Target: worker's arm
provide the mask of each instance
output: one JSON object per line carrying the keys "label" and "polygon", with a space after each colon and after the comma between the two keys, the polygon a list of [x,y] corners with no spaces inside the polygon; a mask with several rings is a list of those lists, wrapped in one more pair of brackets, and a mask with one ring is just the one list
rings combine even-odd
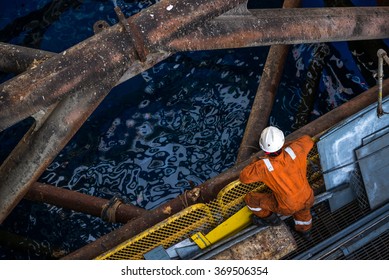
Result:
{"label": "worker's arm", "polygon": [[311,150],[315,143],[313,139],[309,136],[307,135],[305,135],[293,141],[287,146],[289,146],[293,149],[296,149],[296,151],[300,150],[302,153],[307,154],[308,154],[310,150]]}
{"label": "worker's arm", "polygon": [[307,153],[311,150],[315,143],[314,139],[307,135],[300,137],[303,146]]}
{"label": "worker's arm", "polygon": [[242,183],[247,184],[256,182],[260,181],[261,175],[260,168],[261,162],[257,161],[254,161],[243,169],[240,174],[239,179]]}

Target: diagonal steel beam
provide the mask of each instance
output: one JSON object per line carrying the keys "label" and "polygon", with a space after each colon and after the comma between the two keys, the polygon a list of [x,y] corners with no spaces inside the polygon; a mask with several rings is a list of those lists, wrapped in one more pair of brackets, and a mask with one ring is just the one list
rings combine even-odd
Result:
{"label": "diagonal steel beam", "polygon": [[[47,60],[38,66],[0,85],[0,131],[50,105],[56,102],[64,96],[73,94],[84,87],[98,83],[104,87],[112,87],[129,67],[136,57],[136,50],[141,48],[144,55],[148,54],[151,49],[158,49],[172,38],[176,38],[193,31],[196,27],[246,1],[244,0],[216,1],[199,0],[195,1],[185,0],[163,0],[127,19],[132,31],[130,35],[120,23],[105,30],[52,58]],[[132,43],[134,37],[136,41],[136,48]]]}
{"label": "diagonal steel beam", "polygon": [[310,8],[288,9],[270,9],[250,10],[251,16],[245,15],[224,15],[198,28],[195,32],[171,41],[166,45],[166,49],[174,51],[205,50],[227,48],[236,48],[268,45],[344,41],[360,40],[381,39],[389,37],[389,27],[387,23],[389,16],[389,7],[348,7],[344,8]]}
{"label": "diagonal steel beam", "polygon": [[[14,120],[12,113],[16,115],[26,114],[18,104],[27,104],[17,101],[13,112],[4,107],[7,101],[27,98],[32,104],[43,97],[47,91],[55,97],[50,97],[51,101],[58,100],[57,94],[66,92],[68,96],[59,102],[55,110],[43,124],[39,130],[28,138],[30,151],[25,149],[15,157],[11,155],[0,168],[0,222],[1,224],[47,167],[105,97],[113,86],[117,83],[124,72],[134,62],[135,49],[123,27],[117,25],[102,32],[66,51],[44,62],[36,68],[26,72],[12,80],[1,85],[0,112],[1,119]],[[230,1],[218,0],[211,3],[204,0],[199,0],[194,3],[179,0],[167,1],[162,1],[136,15],[128,21],[130,25],[135,24],[147,34],[144,39],[149,41],[145,46],[158,44],[177,33],[194,29],[197,23],[209,18],[214,17],[245,1],[239,0]],[[11,85],[16,86],[18,81],[23,84],[16,93],[10,92]],[[30,79],[35,75],[40,78],[39,82]],[[27,97],[20,93],[24,89],[28,91]],[[26,117],[31,113],[29,109]],[[192,13],[195,8],[197,13]],[[147,49],[144,54],[148,53]]]}
{"label": "diagonal steel beam", "polygon": [[44,61],[49,58],[53,57],[56,53],[48,52],[44,51],[20,46],[12,45],[0,42],[0,71],[10,73],[21,73],[25,71],[29,68]]}
{"label": "diagonal steel beam", "polygon": [[[389,38],[389,27],[386,23],[389,16],[389,7],[292,9],[251,10],[252,15],[242,14],[229,14],[219,17],[210,23],[204,25],[204,15],[198,15],[183,17],[181,13],[191,10],[182,3],[177,5],[172,1],[161,1],[143,12],[134,16],[128,20],[138,37],[144,36],[144,41],[138,44],[144,46],[144,52],[158,52],[162,50],[175,51],[202,50],[283,44],[322,42],[345,40],[361,40]],[[104,82],[109,75],[105,69],[112,67],[111,74],[122,73],[129,67],[129,56],[134,56],[135,51],[122,28],[116,25],[64,52],[56,58],[50,59],[40,66],[1,85],[0,86],[0,131],[68,95],[74,93],[85,83]],[[219,12],[227,10],[242,1],[230,1],[228,6],[216,5],[214,12],[208,10],[207,16],[212,16]],[[174,6],[168,13],[168,18],[162,13]],[[176,28],[182,23],[186,28]],[[164,20],[170,23],[164,25]],[[114,68],[109,65],[116,64]]]}
{"label": "diagonal steel beam", "polygon": [[[34,68],[46,60],[59,54],[40,50],[0,42],[0,54],[2,55],[0,58],[0,71],[12,73],[22,73],[30,68]],[[150,53],[147,57],[146,62],[134,61],[120,79],[117,85],[124,82],[138,74],[148,69],[173,54],[170,52],[159,52],[157,53]]]}
{"label": "diagonal steel beam", "polygon": [[[270,47],[269,51],[257,91],[255,98],[252,105],[250,113],[243,136],[237,155],[236,163],[242,162],[251,156],[256,151],[258,151],[258,140],[262,131],[268,124],[269,119],[273,106],[278,86],[282,76],[285,63],[289,49],[289,45],[274,45]],[[300,6],[302,0],[284,0],[283,9],[296,8]]]}

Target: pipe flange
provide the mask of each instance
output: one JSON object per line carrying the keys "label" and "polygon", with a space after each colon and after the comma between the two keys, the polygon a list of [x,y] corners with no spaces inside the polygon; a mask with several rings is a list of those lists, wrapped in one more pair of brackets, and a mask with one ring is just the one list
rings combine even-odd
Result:
{"label": "pipe flange", "polygon": [[117,222],[116,221],[116,212],[118,208],[123,202],[121,199],[115,196],[109,201],[109,202],[103,205],[101,213],[101,218],[105,221],[113,223]]}

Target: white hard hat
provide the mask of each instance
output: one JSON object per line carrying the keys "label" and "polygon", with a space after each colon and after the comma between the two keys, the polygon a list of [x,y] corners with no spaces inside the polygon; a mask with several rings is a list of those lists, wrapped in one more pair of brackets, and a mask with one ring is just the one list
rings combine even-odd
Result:
{"label": "white hard hat", "polygon": [[259,141],[259,144],[262,150],[266,152],[271,153],[275,152],[281,149],[283,145],[285,140],[283,132],[279,129],[275,127],[271,126],[269,126],[262,131]]}

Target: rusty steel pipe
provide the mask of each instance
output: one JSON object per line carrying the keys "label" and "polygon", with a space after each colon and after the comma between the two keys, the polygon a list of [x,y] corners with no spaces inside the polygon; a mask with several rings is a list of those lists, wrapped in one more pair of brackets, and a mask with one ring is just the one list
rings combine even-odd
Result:
{"label": "rusty steel pipe", "polygon": [[283,67],[288,53],[289,47],[284,45],[276,45],[271,47],[264,67],[259,86],[249,116],[237,156],[236,163],[242,162],[251,156],[255,152],[259,150],[258,140],[263,129],[268,126],[269,117],[272,110],[278,86],[281,79]]}
{"label": "rusty steel pipe", "polygon": [[29,68],[35,67],[42,62],[52,57],[57,54],[51,52],[13,45],[8,44],[0,42],[0,71],[10,73],[21,73],[25,71]]}
{"label": "rusty steel pipe", "polygon": [[92,259],[123,242],[147,229],[153,225],[184,209],[188,206],[196,203],[201,200],[198,196],[199,188],[195,188],[183,194],[155,209],[149,210],[147,214],[139,217],[127,223],[118,229],[111,232],[101,237],[95,241],[71,253],[62,259]]}
{"label": "rusty steel pipe", "polygon": [[[12,154],[8,157],[7,162],[0,167],[0,221],[1,224],[47,167],[73,136],[122,76],[127,68],[133,63],[134,47],[127,47],[131,42],[123,27],[117,25],[100,32],[91,38],[44,62],[36,68],[32,69],[1,85],[0,106],[0,125],[10,125],[12,121],[34,111],[38,107],[30,108],[27,104],[36,102],[46,108],[62,94],[69,94],[57,106],[55,110],[32,136],[25,140],[30,149],[14,156]],[[195,21],[200,21],[210,17],[214,17],[245,1],[237,0],[227,2],[220,0],[214,1],[210,4],[206,0],[197,1],[198,9],[195,13],[190,13],[195,7],[186,1],[172,0],[174,1],[161,1],[136,15],[134,20],[140,28],[148,27],[147,36],[153,37],[156,43],[183,29],[191,29],[196,25]],[[13,93],[14,88],[27,91],[27,96],[17,91]],[[49,92],[51,102],[46,103],[45,93]],[[24,109],[17,106],[21,104],[28,106]],[[39,76],[39,82],[30,78]],[[158,20],[150,21],[151,15]],[[29,78],[29,86],[24,83]],[[19,112],[9,112],[9,108]],[[175,23],[174,27],[170,26],[171,21]],[[9,107],[10,101],[15,107]],[[166,29],[164,23],[171,28]],[[3,107],[8,104],[8,108]]]}
{"label": "rusty steel pipe", "polygon": [[[0,59],[0,71],[12,73],[21,73],[27,70],[28,68],[35,67],[47,59],[59,54],[50,52],[39,50],[31,48],[8,44],[0,42],[0,54],[4,55]],[[142,72],[145,71],[154,65],[162,61],[173,54],[170,52],[161,52],[157,53],[150,53],[144,63],[137,61],[134,62],[119,80],[118,84],[122,83]]]}
{"label": "rusty steel pipe", "polygon": [[[245,15],[235,16],[228,16],[217,20],[218,25],[212,24],[214,30],[208,26],[200,30],[208,30],[211,37],[204,41],[204,35],[191,33],[189,41],[187,36],[173,41],[167,45],[177,50],[187,50],[241,47],[279,43],[315,42],[326,41],[384,38],[388,38],[388,27],[384,24],[388,14],[388,7],[380,7],[378,11],[373,8],[330,8],[332,15],[325,16],[319,13],[325,9],[316,9],[315,20],[327,22],[327,25],[320,25],[309,28],[313,22],[306,21],[302,15],[298,15],[298,9],[293,9],[294,18],[287,15],[282,16],[287,19],[275,26],[276,11],[267,11],[262,15],[263,19]],[[1,130],[21,120],[44,107],[53,103],[64,95],[75,91],[77,86],[81,86],[80,77],[94,81],[93,74],[87,77],[87,73],[97,71],[104,71],[107,64],[116,62],[112,61],[98,62],[99,49],[94,46],[113,40],[106,33],[118,33],[121,27],[115,26],[94,36],[99,38],[92,43],[88,43],[91,39],[86,40],[78,45],[77,51],[63,53],[64,58],[52,61],[26,76],[0,85],[0,110],[0,126]],[[148,32],[152,26],[147,25],[152,20],[161,17],[150,8],[163,11],[159,4],[166,1],[161,2],[136,15],[137,22],[131,17],[135,24],[139,22],[142,34],[148,34],[146,47],[151,51],[153,47],[152,42],[156,41],[155,48],[161,51],[164,47],[157,44],[175,37],[179,33],[176,28],[168,35],[163,31],[167,28],[161,24],[155,27],[165,35]],[[133,54],[134,49],[129,47],[130,51],[118,47],[123,40],[124,35],[117,37],[117,46],[105,47],[103,51],[120,51]],[[95,66],[96,70],[88,70],[78,65],[68,65],[73,60],[85,64]],[[345,34],[345,30],[354,28],[358,17],[358,26],[363,26],[350,35]],[[45,87],[49,88],[48,92],[56,92],[56,94],[49,94],[38,90]],[[342,17],[336,17],[337,12],[342,12]],[[14,112],[9,112],[8,108],[15,108]],[[80,55],[82,48],[85,56]],[[349,17],[345,16],[349,12]],[[4,88],[8,89],[5,93]],[[195,24],[187,24],[191,26]]]}
{"label": "rusty steel pipe", "polygon": [[221,16],[201,27],[189,35],[172,40],[166,45],[167,49],[174,51],[205,50],[214,49],[249,47],[282,44],[292,44],[359,40],[382,39],[389,37],[389,27],[387,23],[389,16],[389,7],[349,7],[345,8],[314,8],[249,10],[253,16],[241,15]]}
{"label": "rusty steel pipe", "polygon": [[[30,131],[20,142],[7,158],[0,168],[0,205],[0,222],[1,224],[11,211],[24,196],[31,185],[37,181],[41,175],[56,156],[65,146],[86,120],[89,116],[105,97],[110,90],[111,84],[96,84],[97,88],[92,86],[76,93],[59,102],[55,109],[39,127],[35,132],[35,125]],[[144,64],[136,63],[128,70],[126,74],[128,78],[135,74],[147,64],[155,64],[155,57],[151,57]],[[116,83],[120,77],[111,77],[112,83]]]}
{"label": "rusty steel pipe", "polygon": [[[275,45],[270,47],[266,62],[263,71],[255,98],[253,102],[242,140],[238,152],[236,162],[237,163],[241,162],[247,159],[256,151],[258,151],[258,140],[262,131],[268,124],[269,119],[273,106],[278,86],[283,72],[284,64],[286,60],[289,49],[289,45]],[[301,0],[285,0],[283,6],[284,9],[291,8],[296,8],[300,6]]]}
{"label": "rusty steel pipe", "polygon": [[[106,29],[101,32],[54,57],[47,60],[38,66],[0,85],[0,131],[50,105],[61,99],[66,95],[71,95],[80,90],[85,86],[99,85],[112,87],[130,66],[135,61],[136,49],[142,49],[142,54],[147,55],[153,48],[158,50],[160,45],[164,44],[172,38],[183,35],[192,31],[206,20],[211,19],[246,1],[243,0],[232,0],[228,1],[218,0],[213,1],[201,0],[196,1],[182,0],[162,0],[128,19],[130,25],[134,34],[129,34],[123,26],[119,24]],[[137,48],[131,44],[134,37],[136,41]]]}
{"label": "rusty steel pipe", "polygon": [[[236,165],[217,176],[203,183],[189,192],[185,193],[155,209],[149,211],[147,215],[139,217],[131,221],[119,228],[107,234],[79,249],[62,258],[64,259],[92,259],[114,247],[174,214],[193,204],[202,202],[206,203],[215,199],[220,190],[233,181],[238,179],[239,175],[243,168],[249,164],[254,157],[264,155],[260,152],[252,155],[249,159]],[[354,114],[367,106],[376,102],[376,93],[379,87],[375,86],[354,98],[292,133],[286,137],[286,141],[290,141],[306,134],[313,137],[328,129],[337,123]],[[389,96],[389,79],[384,80],[384,89],[383,96]]]}
{"label": "rusty steel pipe", "polygon": [[[102,32],[66,51],[45,61],[41,64],[0,85],[0,130],[4,129],[16,122],[19,121],[56,102],[65,94],[75,94],[75,92],[80,91],[85,87],[92,87],[98,83],[102,87],[108,92],[125,71],[124,67],[130,64],[130,56],[125,53],[126,45],[119,32],[118,28],[113,28]],[[115,63],[122,66],[116,67]],[[96,69],[91,69],[92,65]]]}
{"label": "rusty steel pipe", "polygon": [[[109,204],[109,200],[80,193],[62,188],[36,182],[32,186],[24,197],[26,199],[37,202],[42,202],[73,210],[74,211],[80,212],[92,215],[100,218],[104,207]],[[115,214],[115,222],[125,223],[148,212],[147,210],[130,204],[121,203],[117,208]]]}

